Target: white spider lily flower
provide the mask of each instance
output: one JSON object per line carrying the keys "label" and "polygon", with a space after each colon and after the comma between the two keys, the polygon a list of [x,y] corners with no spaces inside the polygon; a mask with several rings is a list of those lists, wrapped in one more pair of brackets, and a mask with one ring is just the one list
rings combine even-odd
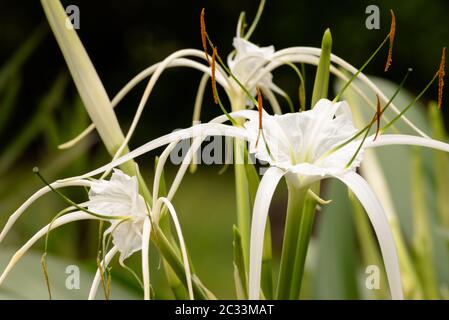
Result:
{"label": "white spider lily flower", "polygon": [[245,123],[245,127],[248,131],[250,144],[250,152],[255,154],[256,158],[267,162],[272,165],[294,174],[298,174],[301,184],[306,185],[326,177],[338,175],[348,171],[354,171],[360,164],[363,152],[359,152],[356,158],[351,162],[351,158],[355,154],[360,142],[353,142],[333,152],[333,148],[344,143],[358,132],[353,124],[351,112],[346,102],[334,103],[326,99],[321,99],[311,110],[300,112],[272,116],[265,112],[262,119],[263,127],[263,139],[260,135],[259,120],[254,117]]}
{"label": "white spider lily flower", "polygon": [[[274,46],[260,47],[241,37],[235,37],[233,40],[233,45],[235,49],[235,53],[228,56],[227,64],[234,76],[243,84],[248,84],[251,79],[256,77],[259,78],[258,83],[252,86],[250,90],[252,95],[256,96],[256,91],[255,87],[258,86],[276,90],[277,88],[272,81],[273,77],[271,73],[263,72],[263,66],[270,62],[275,52]],[[245,94],[235,81],[230,81],[233,85],[234,91],[245,97]]]}
{"label": "white spider lily flower", "polygon": [[122,262],[134,253],[141,250],[142,246],[142,233],[144,221],[148,214],[145,201],[139,193],[138,181],[135,176],[132,177],[125,174],[119,169],[114,169],[110,180],[93,180],[89,192],[89,200],[87,203],[87,209],[92,212],[102,215],[122,217],[123,216],[130,217],[126,220],[110,220],[111,226],[106,230],[105,234],[111,234],[113,243],[120,253],[120,261]]}

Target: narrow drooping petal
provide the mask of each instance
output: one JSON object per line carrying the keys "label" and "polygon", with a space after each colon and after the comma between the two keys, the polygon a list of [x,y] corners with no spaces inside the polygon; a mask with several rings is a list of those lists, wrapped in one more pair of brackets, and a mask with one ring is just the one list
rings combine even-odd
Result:
{"label": "narrow drooping petal", "polygon": [[[96,296],[98,288],[100,284],[101,280],[101,272],[102,272],[100,268],[97,268],[97,270],[89,292],[88,300],[94,300]],[[110,249],[108,253],[105,255],[104,260],[100,262],[103,270],[105,270],[113,258],[117,253],[118,252],[118,248],[114,246],[114,247]]]}
{"label": "narrow drooping petal", "polygon": [[[273,57],[273,66],[276,67],[282,65],[277,62],[280,58],[287,57],[295,62],[301,62],[317,64],[317,60],[310,60],[311,55],[318,57],[321,55],[321,49],[312,47],[291,47],[276,52]],[[370,88],[374,93],[379,95],[383,103],[388,103],[389,99],[379,88],[376,84],[363,73],[360,73],[358,78]],[[348,71],[353,75],[359,70],[340,57],[333,54],[331,56],[331,62]],[[416,132],[420,135],[428,138],[428,135],[419,128],[404,115],[400,119]],[[394,103],[391,103],[391,108],[397,115],[401,112]],[[271,72],[274,68],[266,65],[267,72]],[[299,57],[297,59],[293,59],[294,55]],[[304,62],[304,58],[306,58]]]}
{"label": "narrow drooping petal", "polygon": [[449,152],[449,144],[433,139],[426,138],[415,136],[410,135],[390,134],[386,134],[377,138],[376,141],[366,141],[366,148],[373,147],[377,147],[393,145],[411,145],[425,147],[442,151]]}
{"label": "narrow drooping petal", "polygon": [[270,204],[275,191],[280,179],[284,176],[285,172],[277,167],[270,167],[265,173],[260,183],[256,196],[253,212],[251,229],[250,250],[249,275],[249,299],[254,300],[260,298],[260,288],[263,248],[266,225]]}
{"label": "narrow drooping petal", "polygon": [[171,202],[166,198],[162,197],[158,199],[167,207],[175,227],[178,238],[180,245],[181,253],[183,260],[184,267],[186,276],[186,281],[190,300],[194,300],[192,281],[189,261],[186,247],[184,239],[176,211]]}
{"label": "narrow drooping petal", "polygon": [[103,166],[81,176],[60,180],[58,181],[69,181],[77,179],[91,177],[112,169],[128,161],[153,150],[177,140],[188,139],[194,137],[207,135],[208,130],[214,131],[214,134],[220,133],[220,135],[239,138],[243,139],[247,139],[247,132],[243,129],[232,126],[213,123],[209,123],[207,124],[200,124],[190,128],[180,130],[160,137],[150,141],[147,143],[137,148],[123,156]]}
{"label": "narrow drooping petal", "polygon": [[124,150],[135,130],[139,121],[145,106],[154,87],[159,78],[163,72],[168,66],[171,62],[181,57],[187,56],[191,54],[194,55],[197,53],[197,50],[191,49],[183,49],[185,50],[180,50],[170,55],[162,61],[162,62],[157,68],[151,77],[146,87],[138,106],[130,127],[127,133],[123,142],[117,150],[113,158],[114,160],[121,156]]}
{"label": "narrow drooping petal", "polygon": [[[29,206],[33,204],[37,200],[44,195],[53,191],[49,186],[45,186],[36,192],[29,198],[9,217],[7,222],[0,234],[0,244],[4,238],[15,223]],[[55,182],[50,185],[52,188],[57,189],[67,187],[75,186],[79,186],[90,187],[91,182],[87,180],[78,180],[74,179],[76,180],[61,182]]]}
{"label": "narrow drooping petal", "polygon": [[150,282],[149,259],[149,246],[151,231],[151,226],[150,217],[146,217],[143,226],[142,238],[142,242],[141,246],[142,248],[142,271],[144,290],[144,300],[150,300]]}
{"label": "narrow drooping petal", "polygon": [[60,226],[76,221],[92,219],[98,219],[98,218],[83,212],[78,211],[70,213],[58,218],[51,223],[44,227],[40,230],[34,235],[15,253],[6,267],[0,277],[0,285],[1,285],[9,273],[14,267],[25,253],[41,238],[47,234],[50,231],[59,227]]}
{"label": "narrow drooping petal", "polygon": [[[146,78],[150,76],[155,72],[162,62],[159,62],[143,70],[131,79],[114,97],[111,102],[112,107],[115,108],[130,91]],[[167,68],[185,67],[194,69],[203,72],[206,77],[210,77],[210,68],[207,66],[191,59],[179,58],[170,62]],[[94,130],[96,126],[92,123],[76,137],[58,146],[58,148],[63,149],[71,148]],[[223,72],[220,67],[216,75],[217,82],[227,91],[229,90],[228,80],[224,77]],[[196,57],[203,56],[201,51],[196,50]]]}
{"label": "narrow drooping petal", "polygon": [[377,237],[384,262],[392,299],[403,299],[403,295],[398,257],[395,242],[385,213],[382,206],[366,181],[355,172],[350,172],[340,176],[335,176],[340,180],[354,193],[364,208],[370,220]]}

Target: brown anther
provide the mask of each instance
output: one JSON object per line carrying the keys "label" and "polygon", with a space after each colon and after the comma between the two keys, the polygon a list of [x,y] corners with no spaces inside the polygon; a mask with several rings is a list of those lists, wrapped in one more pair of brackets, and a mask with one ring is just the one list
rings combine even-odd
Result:
{"label": "brown anther", "polygon": [[377,138],[379,134],[380,130],[380,122],[383,111],[382,110],[380,100],[378,95],[376,94],[377,101],[375,118],[376,122],[376,132],[373,140],[374,142]]}
{"label": "brown anther", "polygon": [[258,86],[256,89],[257,93],[257,97],[259,118],[259,130],[258,135],[256,141],[256,147],[257,147],[261,133],[263,129],[262,122],[263,113],[262,96],[260,90]]}
{"label": "brown anther", "polygon": [[204,17],[205,15],[205,8],[203,8],[201,12],[200,19],[201,37],[203,49],[205,53],[207,62],[210,64],[208,51],[207,48],[207,35],[205,21]]}
{"label": "brown anther", "polygon": [[444,81],[445,73],[446,47],[443,47],[442,52],[441,60],[438,72],[438,108],[440,109],[442,105],[443,93]]}
{"label": "brown anther", "polygon": [[212,84],[213,96],[215,104],[217,104],[219,103],[218,98],[218,96],[216,84],[216,79],[215,74],[216,68],[216,64],[217,48],[215,47],[214,46],[213,51],[212,58],[210,63],[211,67],[211,80]]}
{"label": "brown anther", "polygon": [[392,61],[393,47],[396,29],[396,21],[394,11],[390,9],[391,17],[391,23],[389,35],[388,34],[389,40],[389,48],[388,55],[384,71],[387,72],[389,69],[391,65]]}

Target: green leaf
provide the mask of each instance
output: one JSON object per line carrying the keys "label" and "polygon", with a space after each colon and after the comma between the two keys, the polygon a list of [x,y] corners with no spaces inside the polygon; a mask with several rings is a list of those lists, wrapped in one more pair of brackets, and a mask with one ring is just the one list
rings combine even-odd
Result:
{"label": "green leaf", "polygon": [[316,267],[313,275],[315,291],[313,295],[313,299],[355,299],[359,298],[357,279],[358,270],[357,263],[356,237],[354,227],[352,214],[348,209],[351,205],[347,196],[347,190],[342,184],[330,179],[326,184],[324,198],[333,200],[330,204],[322,208],[320,215],[320,223],[318,224],[316,250],[317,248],[317,256]]}
{"label": "green leaf", "polygon": [[427,209],[426,198],[422,183],[422,164],[420,150],[415,148],[412,153],[411,176],[412,180],[411,189],[413,209],[414,234],[413,243],[413,248],[417,270],[420,277],[426,299],[438,299],[439,296],[434,269],[433,258],[433,241],[431,231],[431,223],[429,215],[429,210]]}
{"label": "green leaf", "polygon": [[239,300],[247,299],[248,295],[247,280],[247,276],[244,264],[243,251],[242,245],[241,238],[238,228],[233,224],[233,239],[234,271],[234,278],[237,296]]}
{"label": "green leaf", "polygon": [[110,102],[109,98],[97,73],[74,28],[67,27],[67,23],[70,22],[60,1],[50,0],[41,0],[42,5],[48,20],[68,66],[71,74],[82,100],[106,147],[110,154],[114,154],[124,140],[124,137]]}

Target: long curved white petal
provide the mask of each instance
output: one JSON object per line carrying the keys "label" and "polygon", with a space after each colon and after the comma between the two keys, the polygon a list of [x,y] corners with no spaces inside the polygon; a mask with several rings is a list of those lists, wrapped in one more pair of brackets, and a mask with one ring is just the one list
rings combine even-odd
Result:
{"label": "long curved white petal", "polygon": [[[152,75],[162,62],[159,62],[143,70],[128,82],[114,97],[111,102],[112,107],[115,108],[124,97],[138,84],[146,78]],[[186,67],[198,70],[204,72],[205,76],[210,76],[210,67],[193,60],[184,58],[179,58],[170,62],[167,66],[167,68],[182,67]],[[73,147],[77,143],[84,138],[95,129],[95,124],[91,123],[87,128],[74,138],[58,146],[59,149],[65,149]],[[229,86],[223,73],[217,68],[216,80],[226,91]],[[204,53],[199,51],[198,56],[204,57]]]}
{"label": "long curved white petal", "polygon": [[[50,187],[46,186],[36,192],[23,203],[8,219],[8,220],[0,234],[0,244],[4,238],[17,220],[29,206],[33,204],[37,200],[44,195],[52,191]],[[65,187],[76,186],[81,186],[90,187],[91,182],[87,180],[74,180],[70,181],[60,182],[55,182],[50,184],[52,188],[57,189]]]}
{"label": "long curved white petal", "polygon": [[[97,268],[97,270],[89,292],[88,299],[89,300],[94,300],[101,280],[101,272],[100,268]],[[115,245],[106,255],[101,263],[104,269],[108,266],[110,262],[117,253],[118,249]]]}
{"label": "long curved white petal", "polygon": [[[321,56],[321,49],[312,47],[291,47],[276,52],[273,57],[273,61],[284,56],[301,55],[308,55]],[[385,103],[389,101],[388,97],[363,73],[360,73],[358,77],[363,82],[375,93],[379,95],[380,99]],[[331,62],[336,64],[354,74],[359,70],[335,54],[331,54]],[[411,122],[406,116],[400,117],[406,124],[420,135],[424,137],[428,138],[428,135]],[[393,102],[390,106],[395,113],[399,114],[400,112]]]}
{"label": "long curved white petal", "polygon": [[150,300],[150,282],[149,259],[149,246],[151,230],[151,222],[149,217],[146,217],[144,223],[143,227],[142,240],[142,270],[144,290],[144,300]]}
{"label": "long curved white petal", "polygon": [[247,134],[245,129],[232,126],[214,123],[209,123],[205,124],[200,124],[190,128],[179,130],[152,140],[117,159],[103,166],[81,176],[64,179],[58,181],[68,181],[86,178],[102,173],[126,162],[148,152],[177,140],[188,139],[199,136],[208,134],[208,132],[214,135],[218,134],[224,136],[234,137],[243,139],[247,139]]}
{"label": "long curved white petal", "polygon": [[[193,160],[197,150],[200,146],[205,137],[200,138],[195,138],[184,159],[172,183],[168,193],[167,198],[171,201],[177,190],[188,167],[192,160]],[[250,119],[252,118],[255,119],[258,117],[258,112],[250,110],[242,110],[240,111],[233,112],[229,114],[235,119],[239,118]],[[229,120],[225,115],[221,115],[211,120],[209,123],[223,123]]]}
{"label": "long curved white petal", "polygon": [[[163,72],[172,61],[181,57],[192,55],[194,56],[198,56],[198,50],[192,49],[183,49],[185,50],[180,50],[172,54],[166,58],[164,60],[157,68],[151,77],[140,101],[132,122],[123,142],[114,155],[113,160],[114,160],[121,156],[136,128],[139,121],[144,108],[153,89],[157,81]],[[204,58],[203,53],[200,57]]]}
{"label": "long curved white petal", "polygon": [[354,172],[349,172],[345,174],[336,177],[344,183],[356,196],[364,208],[370,220],[379,242],[379,244],[384,262],[392,299],[397,300],[403,300],[403,292],[402,288],[398,257],[394,238],[385,213],[382,206],[366,181],[361,176]]}
{"label": "long curved white petal", "polygon": [[77,211],[77,212],[70,213],[56,219],[51,225],[49,224],[41,229],[32,237],[15,253],[6,267],[0,277],[0,285],[1,285],[9,273],[14,267],[20,259],[41,237],[45,236],[48,232],[65,224],[72,222],[81,220],[94,219],[99,219],[84,212]]}
{"label": "long curved white petal", "polygon": [[272,197],[280,180],[285,174],[282,170],[276,167],[270,167],[265,173],[260,183],[256,196],[253,211],[251,230],[250,247],[249,278],[249,300],[255,300],[259,299],[260,291],[260,283],[264,237],[269,209]]}
{"label": "long curved white petal", "polygon": [[364,143],[366,147],[377,147],[393,145],[412,145],[425,147],[447,152],[449,152],[449,144],[433,139],[425,138],[411,135],[389,134],[385,134],[378,136],[374,142],[370,139]]}
{"label": "long curved white petal", "polygon": [[167,207],[173,221],[178,238],[179,242],[185,270],[187,286],[188,287],[189,297],[192,300],[194,300],[192,281],[189,261],[186,247],[184,239],[176,211],[172,204],[168,199],[164,197],[160,197],[158,200],[165,204]]}

